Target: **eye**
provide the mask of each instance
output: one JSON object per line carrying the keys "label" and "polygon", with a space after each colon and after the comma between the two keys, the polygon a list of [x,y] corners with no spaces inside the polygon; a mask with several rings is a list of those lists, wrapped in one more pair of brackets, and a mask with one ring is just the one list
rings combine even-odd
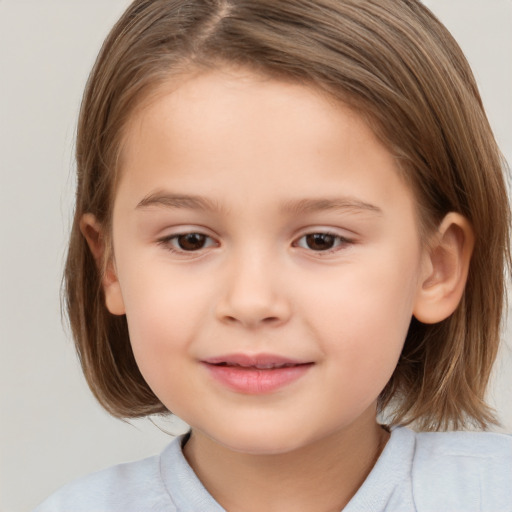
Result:
{"label": "eye", "polygon": [[338,247],[348,244],[350,241],[338,235],[327,233],[317,232],[319,233],[310,233],[299,238],[295,245],[302,248],[318,252],[324,252],[334,250]]}
{"label": "eye", "polygon": [[175,235],[159,240],[159,243],[166,246],[170,250],[176,252],[195,252],[216,245],[216,242],[210,237],[201,233],[191,232],[189,233],[184,233]]}

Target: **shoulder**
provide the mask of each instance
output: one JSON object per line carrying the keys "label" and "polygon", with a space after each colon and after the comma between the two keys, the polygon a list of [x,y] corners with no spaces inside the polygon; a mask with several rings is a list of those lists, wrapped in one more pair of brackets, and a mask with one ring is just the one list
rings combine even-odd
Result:
{"label": "shoulder", "polygon": [[438,471],[448,468],[453,469],[457,468],[465,472],[469,469],[480,475],[495,475],[494,471],[497,469],[512,468],[512,436],[504,434],[475,432],[424,432],[416,434],[415,463],[424,467],[436,466]]}
{"label": "shoulder", "polygon": [[452,454],[456,456],[463,455],[479,458],[491,459],[507,457],[512,453],[512,435],[487,432],[479,432],[459,431],[457,432],[421,432],[415,434],[417,449],[428,449],[429,453],[443,455]]}
{"label": "shoulder", "polygon": [[40,505],[32,512],[114,512],[167,511],[171,512],[175,510],[160,475],[160,456],[154,456],[149,458],[134,462],[117,465],[79,479],[64,486]]}
{"label": "shoulder", "polygon": [[445,433],[419,433],[415,435],[415,447],[411,475],[414,496],[420,510],[433,510],[442,505],[444,510],[461,511],[477,510],[488,511],[512,511],[512,436],[493,433],[463,432],[447,432]]}

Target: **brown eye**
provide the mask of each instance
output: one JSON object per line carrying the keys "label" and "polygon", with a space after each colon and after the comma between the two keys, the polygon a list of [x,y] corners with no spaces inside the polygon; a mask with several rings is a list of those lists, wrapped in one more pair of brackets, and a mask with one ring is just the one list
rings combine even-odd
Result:
{"label": "brown eye", "polygon": [[323,251],[328,250],[334,247],[337,237],[326,233],[314,233],[305,236],[305,243],[308,248],[315,251]]}
{"label": "brown eye", "polygon": [[299,238],[294,244],[294,246],[298,247],[319,253],[323,252],[328,253],[336,251],[345,248],[353,243],[352,241],[341,236],[327,232],[316,232],[307,234]]}
{"label": "brown eye", "polygon": [[176,243],[181,250],[186,251],[196,251],[201,249],[205,247],[206,242],[208,238],[207,236],[199,233],[186,233],[188,234],[179,235],[175,237]]}
{"label": "brown eye", "polygon": [[183,256],[188,253],[198,252],[198,256],[202,254],[202,251],[210,248],[219,247],[220,244],[213,238],[205,234],[198,232],[184,232],[184,233],[163,237],[156,242],[169,251],[174,254]]}

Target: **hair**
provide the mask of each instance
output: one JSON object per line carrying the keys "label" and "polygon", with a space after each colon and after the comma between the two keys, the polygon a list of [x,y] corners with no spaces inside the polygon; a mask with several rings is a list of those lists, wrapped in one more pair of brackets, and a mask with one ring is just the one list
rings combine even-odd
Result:
{"label": "hair", "polygon": [[105,40],[87,83],[80,111],[76,147],[77,177],[76,206],[65,272],[65,297],[71,328],[86,379],[97,399],[109,413],[122,419],[169,412],[143,379],[132,354],[126,318],[108,313],[101,284],[102,275],[78,226],[84,213],[92,213],[103,227],[107,247],[118,175],[124,128],[138,106],[175,75],[229,65],[247,68],[272,78],[293,81],[320,89],[358,111],[394,155],[401,172],[415,195],[423,233],[434,230],[447,212],[459,212],[471,222],[475,235],[475,245],[464,295],[455,313],[436,325],[423,324],[413,318],[395,371],[379,398],[379,410],[387,412],[390,424],[412,424],[423,430],[442,430],[473,425],[484,428],[497,421],[483,398],[499,344],[505,295],[505,274],[510,265],[509,238],[510,215],[504,174],[505,166],[487,120],[473,75],[464,55],[446,28],[417,0],[136,0],[130,5]]}

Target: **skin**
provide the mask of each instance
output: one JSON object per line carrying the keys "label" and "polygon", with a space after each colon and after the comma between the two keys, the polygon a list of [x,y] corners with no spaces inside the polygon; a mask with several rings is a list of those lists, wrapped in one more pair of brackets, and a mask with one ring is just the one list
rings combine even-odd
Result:
{"label": "skin", "polygon": [[[212,496],[228,511],[339,511],[349,501],[369,473],[389,436],[376,422],[376,400],[395,369],[412,315],[435,322],[453,312],[462,291],[471,250],[470,227],[454,213],[446,219],[428,250],[420,241],[414,196],[399,175],[392,156],[359,116],[342,104],[332,102],[317,91],[301,85],[270,80],[242,70],[227,69],[195,75],[163,90],[135,114],[127,126],[120,178],[113,211],[113,258],[103,282],[108,309],[115,314],[126,314],[135,358],[148,384],[167,407],[191,425],[192,434],[183,452]],[[270,393],[250,394],[232,390],[213,378],[203,360],[232,353],[277,355],[310,363],[302,377]],[[91,215],[85,215],[81,227],[96,257],[101,261],[100,227]],[[183,250],[186,232],[205,235],[191,250]],[[323,233],[320,246],[309,243],[313,233]]]}

